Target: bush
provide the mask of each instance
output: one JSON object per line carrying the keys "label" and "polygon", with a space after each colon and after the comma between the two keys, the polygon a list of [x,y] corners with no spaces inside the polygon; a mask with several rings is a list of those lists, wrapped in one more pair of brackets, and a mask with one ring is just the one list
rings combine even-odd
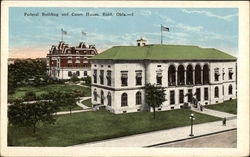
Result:
{"label": "bush", "polygon": [[35,93],[33,91],[29,91],[27,92],[26,92],[24,97],[22,98],[26,101],[29,101],[36,100],[36,98],[37,98]]}
{"label": "bush", "polygon": [[70,80],[74,83],[78,81],[79,81],[79,80],[78,76],[74,73],[71,78]]}

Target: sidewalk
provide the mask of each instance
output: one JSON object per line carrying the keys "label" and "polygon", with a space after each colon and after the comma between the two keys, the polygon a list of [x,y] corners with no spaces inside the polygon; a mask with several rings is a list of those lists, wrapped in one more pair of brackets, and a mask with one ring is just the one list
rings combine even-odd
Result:
{"label": "sidewalk", "polygon": [[[173,141],[186,139],[190,138],[189,133],[190,135],[190,126],[184,126],[186,127],[181,127],[170,129],[158,131],[147,133],[140,134],[124,137],[111,139],[102,141],[94,142],[83,144],[72,146],[75,147],[145,147]],[[207,123],[199,124],[193,126],[193,132],[194,136],[192,137],[202,136],[208,134],[224,131],[237,128],[236,127],[237,119],[235,118],[227,121],[227,125],[225,126],[222,125],[222,121],[211,122]]]}
{"label": "sidewalk", "polygon": [[191,110],[193,110],[193,111],[209,115],[222,118],[232,118],[238,116],[233,114],[228,113],[215,110],[209,109],[203,107],[203,111],[200,111],[200,108],[196,108],[192,107]]}
{"label": "sidewalk", "polygon": [[83,110],[91,109],[91,108],[83,104],[82,105],[82,101],[92,98],[90,97],[79,97],[80,100],[76,102],[77,105],[83,108]]}

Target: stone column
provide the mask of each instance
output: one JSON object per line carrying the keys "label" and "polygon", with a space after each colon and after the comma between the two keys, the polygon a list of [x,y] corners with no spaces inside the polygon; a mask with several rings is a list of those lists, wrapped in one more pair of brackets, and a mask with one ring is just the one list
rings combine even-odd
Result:
{"label": "stone column", "polygon": [[193,68],[193,85],[195,85],[195,70]]}
{"label": "stone column", "polygon": [[203,69],[201,69],[201,84],[203,84]]}
{"label": "stone column", "polygon": [[178,71],[176,69],[175,76],[175,85],[178,86],[178,82],[177,77]]}
{"label": "stone column", "polygon": [[186,69],[184,69],[184,85],[186,85],[186,78],[187,80],[186,73]]}

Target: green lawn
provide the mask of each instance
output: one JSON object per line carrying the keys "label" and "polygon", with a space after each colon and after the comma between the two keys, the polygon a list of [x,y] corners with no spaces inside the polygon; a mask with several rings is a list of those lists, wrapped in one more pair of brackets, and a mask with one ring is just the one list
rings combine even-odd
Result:
{"label": "green lawn", "polygon": [[[9,125],[8,132],[8,145],[11,146],[67,146],[89,142],[107,139],[129,135],[153,131],[172,128],[190,125],[190,121],[189,117],[192,112],[195,116],[195,124],[214,121],[221,120],[220,118],[210,116],[188,110],[182,109],[175,110],[156,112],[156,119],[153,119],[153,113],[147,112],[129,113],[116,115],[112,113],[105,111],[85,112],[79,113],[75,113],[71,115],[59,115],[55,125],[44,125],[40,124],[36,134],[32,134],[32,129],[22,128],[17,128]],[[187,131],[187,136],[189,133]]]}
{"label": "green lawn", "polygon": [[89,96],[91,95],[91,91],[90,88],[87,88],[76,85],[58,84],[54,84],[50,85],[46,85],[37,87],[32,86],[20,87],[16,89],[14,94],[12,94],[8,95],[8,99],[14,99],[23,97],[27,91],[31,91],[35,92],[37,96],[39,96],[44,93],[48,93],[50,91],[54,91],[69,92],[74,90],[78,90],[83,91],[85,92],[85,96]]}
{"label": "green lawn", "polygon": [[83,104],[89,107],[92,107],[91,98],[83,101],[82,100],[82,104]]}
{"label": "green lawn", "polygon": [[237,114],[237,99],[232,100],[226,101],[225,102],[218,104],[210,105],[204,107],[206,108],[216,110],[230,113],[235,114]]}
{"label": "green lawn", "polygon": [[[68,107],[64,106],[62,107],[60,107],[58,112],[66,111],[70,111],[70,109]],[[72,111],[77,110],[82,110],[83,108],[77,105],[74,105],[72,109]]]}

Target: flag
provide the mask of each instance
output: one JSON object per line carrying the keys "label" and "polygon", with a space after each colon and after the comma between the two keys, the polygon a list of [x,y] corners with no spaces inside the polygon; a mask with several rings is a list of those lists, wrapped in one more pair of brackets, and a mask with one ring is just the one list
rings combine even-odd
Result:
{"label": "flag", "polygon": [[164,31],[165,31],[169,32],[169,28],[167,27],[161,26],[161,30]]}
{"label": "flag", "polygon": [[62,29],[61,30],[61,31],[63,35],[67,35],[67,32]]}
{"label": "flag", "polygon": [[83,32],[82,30],[82,35],[85,35],[86,37],[86,32]]}

